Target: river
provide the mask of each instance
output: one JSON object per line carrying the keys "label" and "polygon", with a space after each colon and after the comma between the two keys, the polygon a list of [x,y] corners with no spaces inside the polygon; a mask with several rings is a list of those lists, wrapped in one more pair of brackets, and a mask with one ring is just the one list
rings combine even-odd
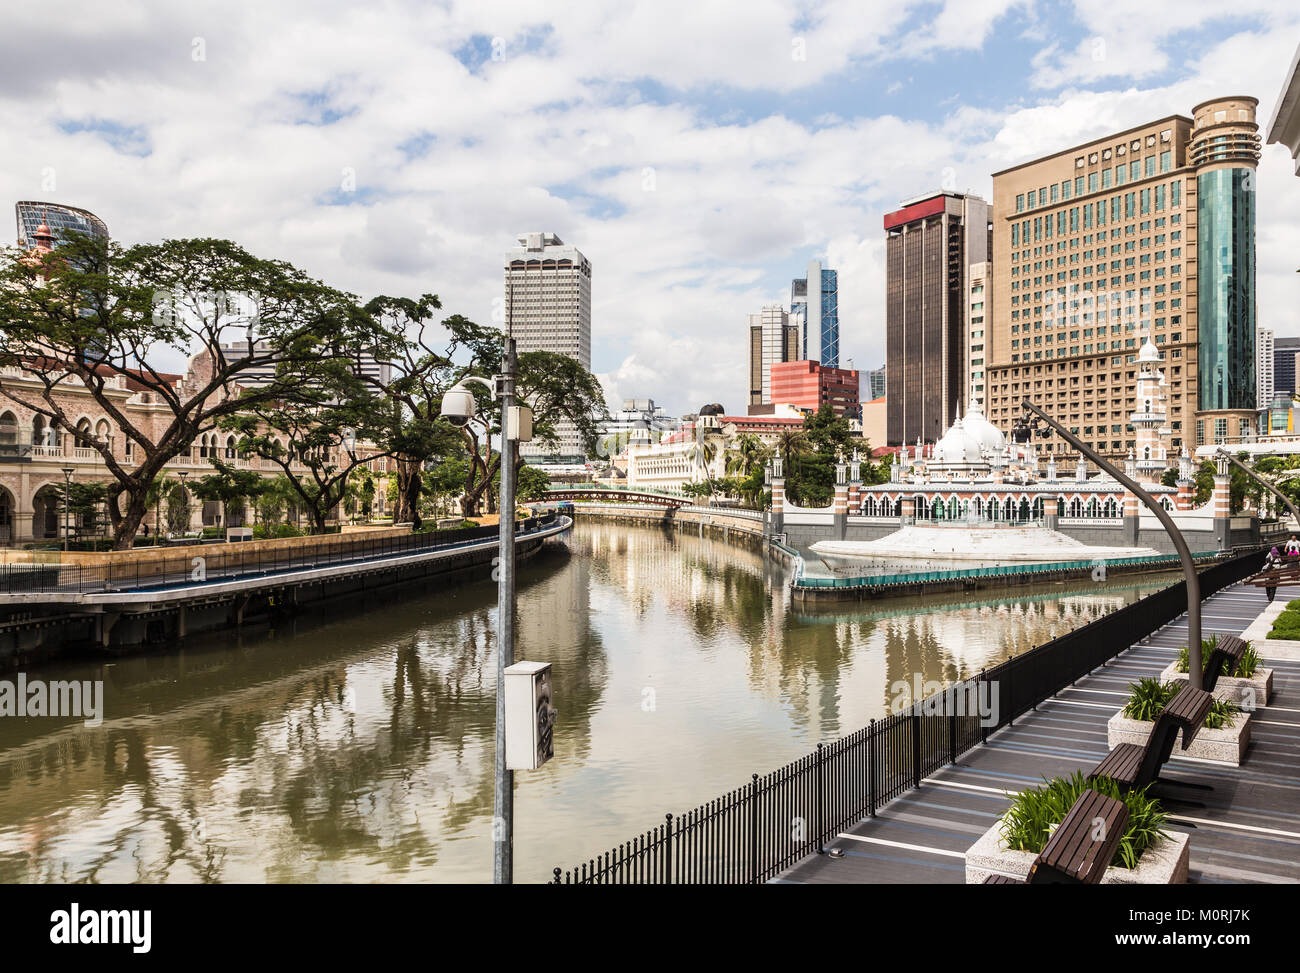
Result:
{"label": "river", "polygon": [[[0,881],[99,882],[470,882],[490,880],[494,685],[495,584],[481,581],[342,607],[331,616],[298,619],[286,627],[188,641],[179,651],[43,666],[26,678],[104,680],[102,726],[51,718],[0,718]],[[782,568],[753,552],[713,540],[647,528],[584,523],[575,528],[569,546],[521,565],[517,657],[555,664],[556,758],[539,771],[516,773],[515,880],[545,881],[554,865],[568,866],[717,795],[887,713],[905,684],[959,679],[1149,593],[1171,580],[1155,576],[801,609],[790,605]]]}

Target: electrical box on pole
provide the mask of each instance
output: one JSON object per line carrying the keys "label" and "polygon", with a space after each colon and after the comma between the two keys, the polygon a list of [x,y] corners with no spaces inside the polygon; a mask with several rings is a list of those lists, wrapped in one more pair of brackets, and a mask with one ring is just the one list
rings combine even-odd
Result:
{"label": "electrical box on pole", "polygon": [[505,669],[505,707],[506,763],[509,770],[530,770],[538,768],[554,756],[553,733],[556,711],[552,706],[551,663],[521,661]]}
{"label": "electrical box on pole", "polygon": [[519,442],[527,442],[533,439],[533,414],[530,406],[510,406],[507,411],[505,435],[507,439]]}

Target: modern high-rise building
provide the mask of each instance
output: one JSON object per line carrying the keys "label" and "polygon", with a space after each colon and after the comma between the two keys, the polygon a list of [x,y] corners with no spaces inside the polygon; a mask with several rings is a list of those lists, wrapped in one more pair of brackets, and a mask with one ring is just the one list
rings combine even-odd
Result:
{"label": "modern high-rise building", "polygon": [[814,361],[775,362],[771,367],[771,395],[773,403],[791,405],[803,411],[816,412],[824,405],[830,405],[835,415],[858,418],[860,410],[860,374],[857,370],[833,368]]}
{"label": "modern high-rise building", "polygon": [[790,316],[799,318],[802,344],[801,358],[835,368],[839,367],[838,284],[836,271],[823,268],[820,260],[809,261],[806,277],[792,280]]}
{"label": "modern high-rise building", "polygon": [[[1254,436],[1256,413],[1254,202],[1253,173],[1260,152],[1253,97],[1228,97],[1197,104],[1190,118],[1176,114],[994,173],[993,313],[985,336],[989,419],[1007,433],[1020,415],[1026,395],[1099,452],[1121,458],[1138,445],[1129,417],[1136,398],[1139,350],[1148,336],[1161,354],[1172,450]],[[1073,450],[1054,434],[1039,445],[1063,454]]]}
{"label": "modern high-rise building", "polygon": [[874,400],[887,396],[886,366],[882,365],[881,367],[865,372],[868,391],[867,400]]}
{"label": "modern high-rise building", "polygon": [[105,222],[88,210],[56,203],[32,201],[19,201],[14,205],[19,246],[34,246],[37,228],[42,224],[47,224],[53,236],[52,246],[57,247],[64,233],[71,231],[107,238],[109,233]]}
{"label": "modern high-rise building", "polygon": [[888,444],[895,445],[921,440],[937,442],[962,408],[970,376],[967,350],[971,313],[970,267],[990,261],[989,203],[977,196],[942,192],[905,201],[902,208],[883,217],[887,249],[886,312]]}
{"label": "modern high-rise building", "polygon": [[1297,354],[1300,354],[1300,337],[1281,337],[1273,335],[1273,389],[1275,395],[1284,393],[1289,396],[1298,391],[1296,382],[1297,372]]}
{"label": "modern high-rise building", "polygon": [[747,404],[752,405],[771,404],[771,367],[774,363],[799,360],[801,349],[800,326],[781,305],[765,305],[761,312],[748,314],[749,340],[749,387],[747,393]]}
{"label": "modern high-rise building", "polygon": [[1257,409],[1262,410],[1266,409],[1271,405],[1274,395],[1274,332],[1270,329],[1259,328],[1256,337],[1256,395]]}
{"label": "modern high-rise building", "polygon": [[[543,232],[529,232],[518,236],[519,247],[505,254],[505,324],[515,339],[518,352],[547,351],[566,355],[576,360],[588,371],[591,367],[591,263],[576,247],[566,245],[556,234]],[[530,461],[581,462],[586,451],[571,422],[561,421],[556,425],[560,441],[557,448],[549,448],[538,442],[520,444],[520,455]]]}
{"label": "modern high-rise building", "polygon": [[978,403],[982,408],[985,404],[985,353],[986,309],[991,309],[989,272],[990,262],[972,263],[968,269],[969,304],[967,318],[966,351],[966,388],[962,401]]}

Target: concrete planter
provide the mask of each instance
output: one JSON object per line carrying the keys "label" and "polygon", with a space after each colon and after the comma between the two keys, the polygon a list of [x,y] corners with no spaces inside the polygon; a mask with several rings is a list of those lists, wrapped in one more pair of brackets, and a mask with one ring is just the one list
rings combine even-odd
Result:
{"label": "concrete planter", "polygon": [[1251,640],[1251,645],[1262,659],[1268,659],[1280,661],[1300,661],[1300,641],[1271,639],[1262,636]]}
{"label": "concrete planter", "polygon": [[[1250,678],[1220,676],[1213,691],[1214,698],[1234,703],[1244,710],[1250,711],[1265,707],[1272,691],[1273,677],[1273,669],[1262,667],[1257,668],[1255,674]],[[1187,673],[1177,671],[1177,662],[1173,662],[1161,674],[1160,679],[1162,683],[1174,683],[1185,684],[1189,678]]]}
{"label": "concrete planter", "polygon": [[[1102,876],[1102,884],[1184,884],[1188,881],[1189,859],[1189,834],[1170,831],[1168,836],[1151,847],[1141,856],[1136,869],[1109,866]],[[1036,857],[1035,853],[1008,849],[1001,841],[1001,818],[967,850],[965,857],[966,884],[982,884],[990,874],[1002,874],[1024,879]]]}
{"label": "concrete planter", "polygon": [[[1181,749],[1181,731],[1171,756],[1182,756],[1196,758],[1239,766],[1244,759],[1249,744],[1250,734],[1249,713],[1237,713],[1234,723],[1230,726],[1215,730],[1203,727],[1199,730],[1191,746],[1186,750]],[[1107,725],[1108,746],[1112,749],[1122,743],[1145,744],[1153,727],[1152,722],[1134,720],[1124,717],[1122,709],[1109,719]]]}

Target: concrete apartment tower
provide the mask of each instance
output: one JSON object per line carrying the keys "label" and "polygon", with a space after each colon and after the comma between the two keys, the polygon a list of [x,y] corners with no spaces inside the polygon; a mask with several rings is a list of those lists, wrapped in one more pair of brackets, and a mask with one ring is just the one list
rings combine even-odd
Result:
{"label": "concrete apartment tower", "polygon": [[971,367],[967,351],[971,326],[972,291],[970,281],[971,266],[989,262],[989,204],[979,196],[942,192],[905,201],[901,209],[885,216],[887,274],[886,281],[886,332],[887,436],[889,446],[922,440],[936,443],[968,401]]}
{"label": "concrete apartment tower", "polygon": [[749,341],[749,385],[746,402],[749,406],[771,404],[771,365],[775,363],[801,360],[801,328],[798,319],[794,319],[781,305],[767,305],[759,312],[748,315]]}
{"label": "concrete apartment tower", "polygon": [[1264,411],[1271,405],[1275,390],[1274,378],[1275,374],[1274,367],[1274,332],[1270,329],[1259,328],[1256,337],[1256,394],[1257,408]]}
{"label": "concrete apartment tower", "polygon": [[792,280],[790,313],[792,318],[798,317],[801,331],[801,360],[811,361],[834,368],[839,368],[838,279],[837,271],[824,268],[818,259],[808,263],[806,277]]}
{"label": "concrete apartment tower", "polygon": [[[1228,97],[1197,104],[1191,118],[1175,114],[994,173],[992,307],[985,354],[990,422],[1009,433],[1026,395],[1102,453],[1120,459],[1138,447],[1128,416],[1138,387],[1140,349],[1149,334],[1165,376],[1172,453],[1206,443],[1251,438],[1255,433],[1255,210],[1253,169],[1260,154],[1253,97]],[[1073,449],[1054,435],[1038,444],[1048,453],[1070,453]]]}
{"label": "concrete apartment tower", "polygon": [[[567,355],[589,370],[591,366],[591,264],[577,248],[565,245],[555,233],[529,232],[517,237],[519,247],[505,254],[505,325],[516,339],[518,352],[547,351]],[[584,449],[571,423],[558,423],[560,441],[558,450],[551,450],[536,442],[520,444],[520,456],[531,462],[579,463],[585,461]]]}

